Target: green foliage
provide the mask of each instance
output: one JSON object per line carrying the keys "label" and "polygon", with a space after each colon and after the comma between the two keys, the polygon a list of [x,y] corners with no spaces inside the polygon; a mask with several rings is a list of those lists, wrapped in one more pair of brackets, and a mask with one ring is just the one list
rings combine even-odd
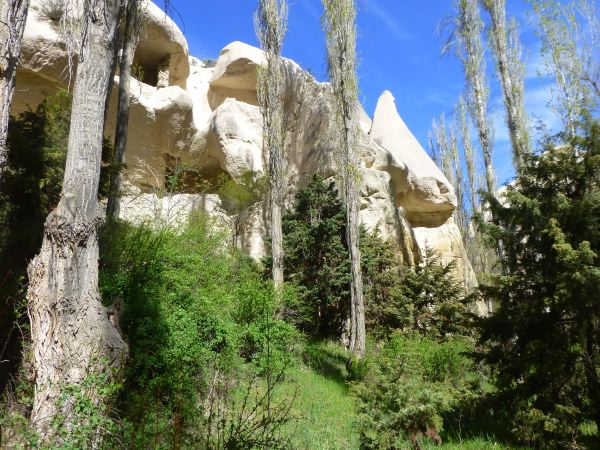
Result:
{"label": "green foliage", "polygon": [[584,134],[571,140],[568,145],[557,145],[551,140],[545,145],[543,153],[528,159],[516,184],[508,186],[503,202],[488,197],[494,218],[494,223],[481,225],[492,245],[502,247],[501,262],[503,275],[496,278],[486,292],[499,306],[494,315],[483,322],[482,341],[489,349],[482,357],[495,369],[499,392],[497,403],[514,414],[513,426],[516,437],[527,443],[544,447],[575,448],[579,439],[579,428],[583,421],[590,420],[600,423],[600,302],[600,163],[600,124],[586,123]]}
{"label": "green foliage", "polygon": [[426,248],[422,262],[415,267],[401,267],[389,245],[372,238],[365,243],[365,261],[366,265],[363,269],[371,286],[367,292],[367,317],[370,329],[380,336],[384,336],[395,330],[413,330],[431,338],[444,339],[454,335],[469,335],[470,321],[469,307],[473,299],[466,295],[463,285],[453,276],[454,263],[443,264],[437,254],[431,248]]}
{"label": "green foliage", "polygon": [[232,244],[235,249],[239,245],[238,241],[250,225],[251,218],[255,212],[254,208],[260,200],[264,199],[267,189],[267,178],[263,176],[257,178],[253,172],[249,171],[243,174],[238,180],[233,179],[227,175],[223,174],[217,178],[216,183],[218,187],[217,191],[221,200],[221,205],[228,215],[232,217]]}
{"label": "green foliage", "polygon": [[346,215],[332,183],[328,183],[316,174],[307,187],[296,195],[295,210],[283,216],[283,225],[286,281],[297,286],[300,300],[296,305],[288,305],[287,314],[303,330],[314,336],[327,337],[339,337],[349,304],[350,292],[350,266],[348,249],[346,243]]}
{"label": "green foliage", "polygon": [[[16,330],[26,328],[27,320],[19,320],[14,310],[24,297],[27,280],[26,266],[39,250],[42,241],[45,218],[59,202],[66,158],[70,121],[71,95],[65,91],[60,91],[45,100],[34,110],[27,110],[10,120],[7,144],[9,150],[8,164],[3,183],[0,187],[0,343],[6,352],[0,355],[0,360],[9,360],[0,373],[0,392],[6,382],[4,378],[11,370],[15,370],[19,360],[20,338]],[[100,185],[100,195],[104,196],[108,189],[108,167],[102,167]],[[105,141],[103,149],[103,161],[111,160],[112,147]]]}
{"label": "green foliage", "polygon": [[[315,175],[306,188],[298,193],[294,210],[283,217],[286,280],[296,285],[300,296],[299,304],[289,305],[286,312],[300,328],[314,336],[323,337],[340,337],[350,299],[350,269],[349,254],[346,242],[346,215],[333,184]],[[472,300],[467,296],[462,285],[453,275],[454,264],[442,264],[438,256],[430,249],[426,250],[422,263],[416,267],[403,267],[397,248],[380,238],[377,233],[371,234],[361,230],[361,259],[364,283],[367,319],[369,331],[377,336],[385,336],[396,330],[415,330],[425,335],[443,338],[452,335],[468,333],[468,307]]]}
{"label": "green foliage", "polygon": [[283,384],[276,394],[276,398],[295,396],[293,414],[300,419],[286,426],[286,431],[291,437],[291,444],[289,448],[318,450],[343,449],[359,449],[359,441],[356,423],[356,407],[355,400],[349,393],[346,381],[348,377],[347,364],[349,353],[339,341],[311,341],[307,345],[304,357],[305,366],[291,371],[290,382]]}
{"label": "green foliage", "polygon": [[[235,427],[235,418],[245,417],[243,412],[211,407],[211,402],[242,406],[231,399],[258,374],[270,378],[273,373],[281,373],[294,364],[296,351],[301,343],[300,335],[292,326],[273,318],[278,309],[271,284],[260,280],[261,270],[252,260],[230,252],[224,242],[224,236],[214,230],[207,218],[199,216],[193,219],[186,230],[154,229],[145,226],[134,227],[121,223],[112,223],[104,230],[101,242],[101,261],[100,284],[104,301],[121,305],[123,312],[122,328],[130,347],[130,360],[125,373],[124,387],[120,403],[129,422],[129,438],[135,448],[144,448],[149,445],[193,447],[212,440],[212,434],[206,432],[208,420],[226,420]],[[257,433],[267,429],[253,421]],[[271,422],[263,422],[267,427],[274,433]]]}
{"label": "green foliage", "polygon": [[117,382],[114,371],[100,372],[94,367],[95,362],[90,365],[88,374],[81,383],[68,385],[64,387],[58,400],[59,409],[69,405],[73,412],[69,420],[61,414],[54,417],[51,426],[56,430],[55,435],[60,445],[49,445],[50,449],[74,450],[84,448],[91,448],[100,444],[104,446],[115,446],[118,441],[113,440],[119,430],[119,425],[112,416],[111,406],[117,394],[121,389],[121,385]]}
{"label": "green foliage", "polygon": [[395,333],[385,344],[379,353],[371,357],[368,363],[369,369],[363,380],[354,384],[352,390],[358,401],[358,406],[361,446],[366,449],[396,449],[407,448],[407,440],[414,444],[424,437],[431,439],[435,442],[442,442],[439,434],[443,428],[443,415],[458,407],[461,402],[476,395],[479,389],[479,378],[472,374],[474,368],[472,360],[465,354],[473,350],[473,346],[466,339],[456,339],[440,342],[425,337],[411,336]]}
{"label": "green foliage", "polygon": [[16,260],[30,259],[38,249],[41,243],[44,221],[49,212],[55,207],[59,200],[66,157],[66,151],[70,119],[70,95],[65,92],[61,92],[41,103],[35,111],[24,111],[19,117],[11,120],[8,137],[9,157],[7,176],[1,191],[2,198],[0,215],[3,225],[0,232],[0,249],[3,254],[1,261],[3,272],[17,265],[22,266],[24,262]]}

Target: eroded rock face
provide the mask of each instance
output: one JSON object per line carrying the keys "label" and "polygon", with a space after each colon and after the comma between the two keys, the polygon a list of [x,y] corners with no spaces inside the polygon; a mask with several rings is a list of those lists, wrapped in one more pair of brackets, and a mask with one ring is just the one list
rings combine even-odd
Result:
{"label": "eroded rock face", "polygon": [[[258,105],[256,87],[256,68],[266,60],[261,50],[240,42],[233,42],[223,49],[213,68],[188,54],[187,43],[179,28],[155,5],[149,2],[145,10],[147,26],[136,52],[135,62],[145,74],[142,80],[133,80],[131,91],[130,133],[126,155],[126,185],[121,210],[122,217],[135,222],[150,220],[180,224],[195,210],[205,210],[226,225],[232,220],[224,213],[218,195],[183,191],[168,194],[164,189],[165,175],[179,165],[188,166],[208,177],[221,173],[238,180],[248,172],[263,174],[267,165],[262,146],[262,118]],[[373,120],[359,107],[359,147],[361,155],[361,221],[370,230],[378,230],[381,236],[394,242],[407,265],[417,263],[427,246],[438,250],[445,261],[457,261],[457,273],[469,288],[477,283],[467,258],[459,231],[451,218],[456,202],[452,186],[429,157],[398,115],[392,94],[385,91],[379,100]],[[326,83],[320,83],[291,60],[285,60],[286,80],[285,109],[289,128],[286,149],[288,204],[292,205],[294,194],[308,183],[314,172],[335,179],[336,169],[331,87]],[[26,28],[22,69],[18,73],[14,112],[33,107],[58,88],[67,86],[65,49],[58,26],[39,13],[42,0],[32,0],[34,7]],[[239,241],[244,250],[256,258],[265,255],[268,229],[268,212],[262,203],[257,205]],[[115,125],[116,89],[114,89],[105,133],[111,138]]]}

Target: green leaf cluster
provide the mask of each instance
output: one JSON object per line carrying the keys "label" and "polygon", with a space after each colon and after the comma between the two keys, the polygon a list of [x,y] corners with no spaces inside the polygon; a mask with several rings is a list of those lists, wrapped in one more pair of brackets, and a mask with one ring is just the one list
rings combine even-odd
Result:
{"label": "green leaf cluster", "polygon": [[498,306],[496,313],[483,323],[482,342],[490,349],[482,356],[495,370],[501,406],[513,412],[513,426],[516,437],[530,444],[562,448],[575,448],[580,440],[580,425],[588,419],[600,425],[600,251],[600,125],[596,122],[587,122],[581,135],[559,145],[553,140],[547,140],[542,153],[528,158],[519,178],[507,190],[501,201],[488,197],[494,219],[493,223],[481,225],[491,244],[502,249],[500,257],[502,272],[485,291]]}
{"label": "green leaf cluster", "polygon": [[403,266],[399,259],[397,250],[390,244],[373,235],[365,234],[363,241],[363,270],[366,282],[367,318],[370,332],[380,337],[385,337],[396,330],[414,331],[424,336],[443,340],[455,335],[467,335],[471,333],[472,319],[470,308],[475,298],[466,294],[464,286],[454,275],[454,262],[444,264],[433,249],[427,247],[420,263],[413,267]]}
{"label": "green leaf cluster", "polygon": [[350,290],[350,264],[349,253],[346,241],[346,214],[334,186],[333,182],[326,182],[322,177],[315,175],[306,188],[297,193],[294,209],[283,217],[284,252],[285,256],[284,270],[286,281],[297,286],[299,297],[297,304],[288,306],[286,313],[302,330],[314,336],[323,337],[339,337],[349,308]]}
{"label": "green leaf cluster", "polygon": [[196,216],[184,230],[160,229],[116,223],[109,224],[102,234],[100,284],[103,300],[122,310],[122,328],[129,345],[130,356],[124,376],[124,387],[119,404],[130,425],[130,438],[135,448],[145,448],[153,442],[172,445],[176,441],[185,446],[194,447],[213,438],[206,436],[207,420],[215,420],[231,411],[211,409],[211,401],[224,402],[253,375],[269,374],[293,366],[302,343],[301,335],[291,324],[275,319],[279,306],[271,284],[261,280],[262,269],[249,258],[231,251],[223,236],[205,216]]}
{"label": "green leaf cluster", "polygon": [[456,338],[443,342],[414,334],[397,332],[390,337],[381,350],[367,361],[369,368],[362,381],[354,383],[352,390],[358,401],[359,425],[362,449],[407,449],[408,442],[417,443],[427,440],[442,442],[439,433],[443,430],[443,415],[457,408],[460,403],[477,395],[480,389],[480,379],[474,374],[474,362],[466,355],[473,350],[473,344],[467,339]]}

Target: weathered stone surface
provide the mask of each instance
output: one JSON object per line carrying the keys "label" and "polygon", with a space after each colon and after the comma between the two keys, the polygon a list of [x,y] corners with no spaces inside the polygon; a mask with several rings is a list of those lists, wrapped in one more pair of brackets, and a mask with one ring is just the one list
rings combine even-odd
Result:
{"label": "weathered stone surface", "polygon": [[[385,91],[379,99],[375,112],[372,126],[369,134],[375,142],[388,150],[398,170],[392,171],[396,190],[396,203],[404,209],[410,217],[411,223],[417,225],[423,222],[432,226],[441,225],[447,221],[455,207],[456,200],[453,188],[441,171],[430,158],[403,121],[397,111],[394,98],[389,91]],[[405,170],[399,169],[403,165]]]}
{"label": "weathered stone surface", "polygon": [[[156,5],[149,3],[145,11],[147,25],[136,53],[135,63],[144,69],[145,75],[141,81],[132,79],[130,125],[130,133],[126,155],[126,189],[121,208],[122,217],[137,222],[148,219],[181,225],[194,209],[207,212],[226,225],[231,219],[221,210],[219,196],[185,192],[165,194],[164,185],[166,172],[181,162],[208,176],[223,172],[235,179],[250,171],[256,174],[264,173],[266,162],[262,147],[262,117],[258,106],[256,88],[256,68],[266,60],[261,50],[240,42],[233,42],[223,49],[213,67],[189,55],[186,39],[177,27]],[[477,283],[465,253],[460,234],[451,217],[456,201],[451,185],[422,148],[398,114],[391,93],[383,92],[372,121],[359,104],[359,143],[361,155],[361,221],[367,228],[396,243],[406,263],[416,264],[427,246],[437,249],[445,261],[456,260],[458,274],[468,287]],[[290,126],[286,148],[288,204],[292,203],[294,193],[307,184],[314,172],[335,179],[335,127],[331,103],[331,87],[326,83],[320,83],[291,60],[285,60],[286,80],[285,106],[287,121]],[[33,107],[59,87],[67,87],[66,53],[57,27],[37,12],[34,6],[25,34],[23,64],[18,76],[14,112],[22,111],[29,105]],[[239,241],[244,250],[256,258],[265,254],[268,225],[267,209],[259,202],[248,227]],[[108,119],[106,134],[112,136],[115,124],[115,90]],[[32,0],[38,7],[42,0]]]}

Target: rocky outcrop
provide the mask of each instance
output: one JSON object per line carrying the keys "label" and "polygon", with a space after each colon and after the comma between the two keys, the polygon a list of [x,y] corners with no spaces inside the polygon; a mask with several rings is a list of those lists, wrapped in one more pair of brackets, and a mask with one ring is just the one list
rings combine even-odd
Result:
{"label": "rocky outcrop", "polygon": [[[256,68],[265,61],[261,50],[240,42],[233,42],[223,49],[216,63],[209,65],[189,55],[185,38],[175,24],[154,4],[148,3],[145,8],[146,24],[135,58],[138,79],[132,81],[131,98],[130,133],[126,155],[126,185],[121,210],[122,217],[132,221],[155,220],[176,224],[184,222],[193,210],[202,209],[225,223],[231,220],[224,211],[218,196],[183,189],[179,192],[166,192],[164,178],[178,168],[183,168],[207,179],[222,176],[240,179],[247,173],[260,174],[265,172],[266,160],[262,147],[262,118],[258,105],[256,87]],[[360,107],[359,143],[361,154],[360,218],[365,227],[396,243],[407,265],[417,263],[427,246],[437,249],[444,260],[456,260],[459,275],[469,287],[477,283],[465,253],[460,233],[451,216],[457,202],[452,186],[422,148],[398,114],[392,94],[385,91],[379,100],[373,119]],[[331,104],[331,87],[326,83],[320,83],[291,60],[286,60],[285,112],[289,126],[286,149],[288,204],[292,203],[294,193],[307,184],[314,173],[335,178],[334,122]],[[27,25],[22,66],[18,74],[14,113],[36,106],[45,96],[68,84],[66,51],[58,25],[43,14],[43,0],[32,0],[32,13]],[[240,240],[242,247],[251,255],[258,257],[265,255],[268,225],[267,211],[263,204],[258,204]],[[107,123],[107,136],[111,137],[115,124],[115,88]]]}

